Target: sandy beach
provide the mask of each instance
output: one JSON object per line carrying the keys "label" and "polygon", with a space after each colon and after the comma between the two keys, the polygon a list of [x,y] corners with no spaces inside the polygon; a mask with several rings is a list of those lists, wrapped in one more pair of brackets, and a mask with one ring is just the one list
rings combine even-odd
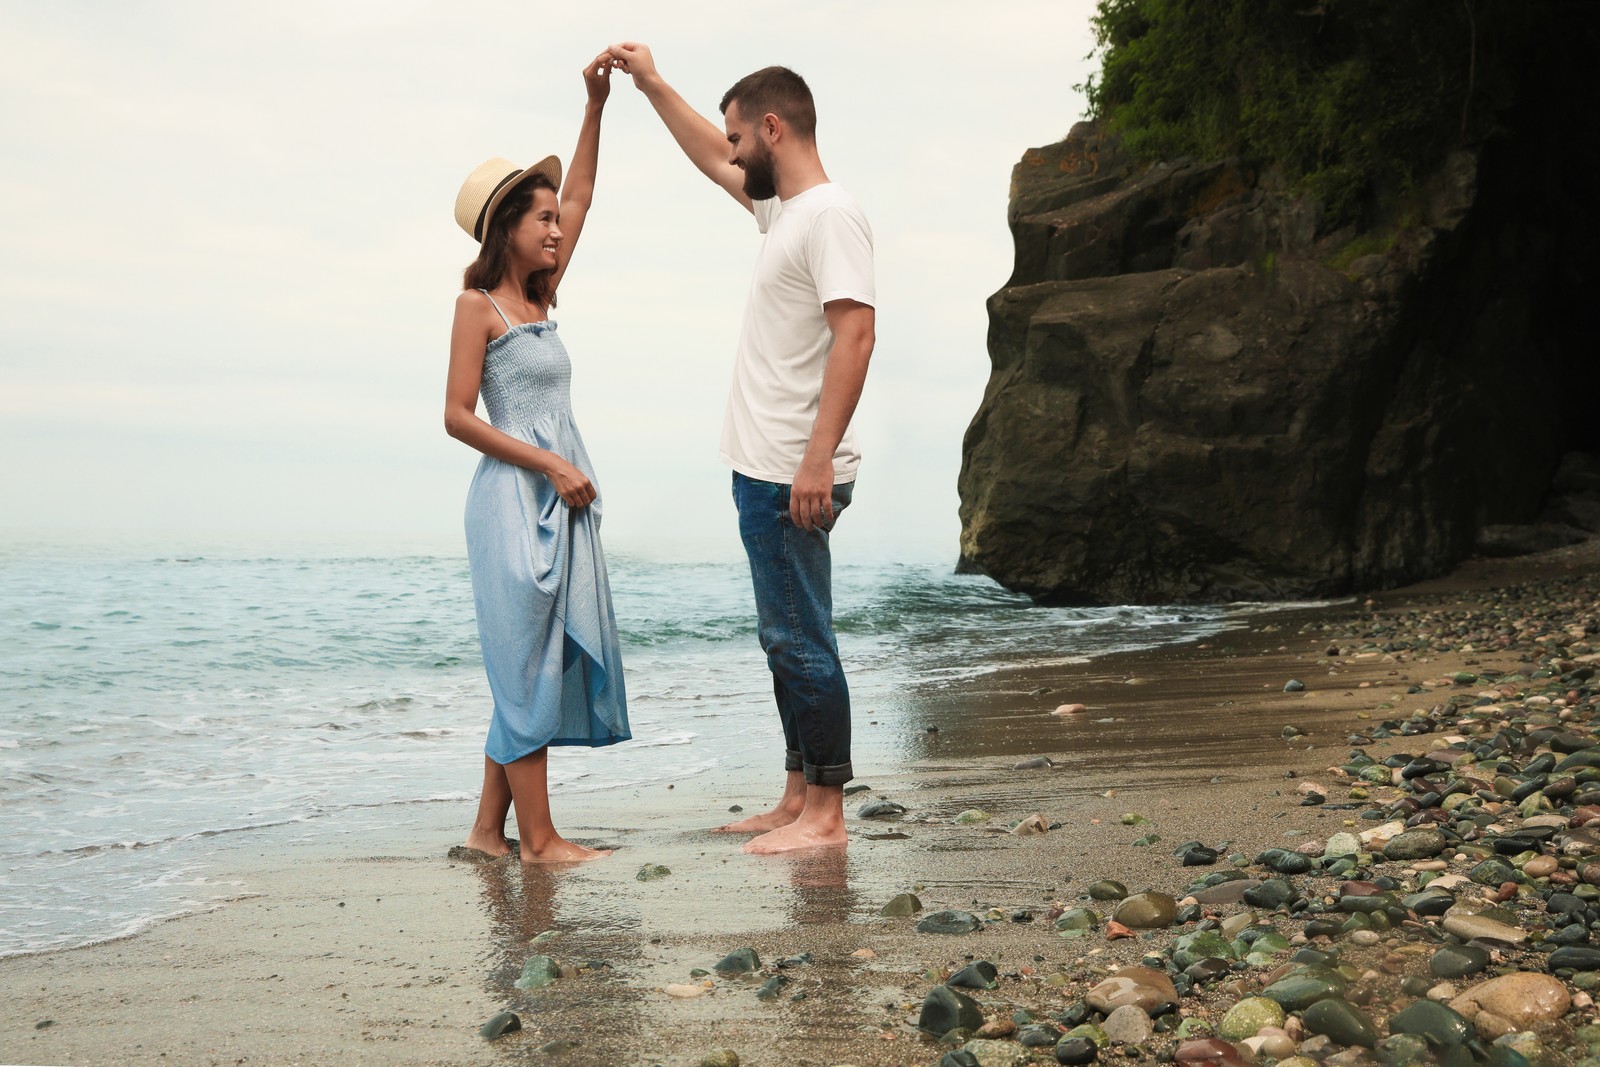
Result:
{"label": "sandy beach", "polygon": [[[618,850],[604,861],[562,870],[447,859],[469,816],[464,804],[433,804],[394,832],[287,850],[267,839],[219,846],[216,867],[241,887],[238,900],[110,944],[0,960],[0,1064],[544,1064],[695,1066],[717,1049],[735,1050],[742,1065],[932,1065],[949,1048],[915,1029],[918,1008],[933,983],[972,958],[996,964],[999,988],[974,994],[991,1019],[1059,1011],[1116,966],[1170,945],[1181,926],[1124,939],[1062,939],[1051,926],[1052,909],[1082,905],[1089,885],[1105,877],[1179,896],[1201,870],[1184,868],[1172,849],[1191,838],[1249,855],[1354,828],[1357,813],[1327,769],[1348,759],[1347,735],[1436,706],[1454,690],[1453,674],[1527,669],[1525,647],[1388,654],[1359,634],[1375,615],[1400,628],[1431,613],[1472,611],[1491,589],[1588,580],[1597,568],[1593,545],[1521,560],[1473,562],[1447,579],[1328,607],[1278,611],[1204,642],[1070,666],[1015,670],[958,688],[904,695],[894,762],[856,768],[862,792],[847,799],[851,842],[846,853],[755,858],[739,852],[740,839],[707,833],[736,804],[752,811],[767,800],[768,781],[696,778],[660,787],[578,795],[559,801],[558,821],[574,839]],[[916,917],[880,917],[888,900],[908,891],[920,898],[923,913],[956,908],[995,919],[963,936],[917,932]],[[532,954],[550,955],[565,968],[563,978],[535,991],[512,986]],[[753,947],[764,966],[753,976],[695,975],[739,947]],[[1395,736],[1364,748],[1371,757],[1426,751],[1432,738]],[[489,1042],[478,1027],[507,1009],[520,1015],[522,1029]],[[1229,1000],[1222,994],[1184,998],[1179,1013],[1219,1013]],[[1302,807],[1296,786],[1308,779],[1329,784],[1329,804]],[[1034,837],[1006,833],[1007,826],[1036,813],[1057,827]],[[862,819],[854,813],[876,798],[904,805],[902,816]],[[857,731],[881,730],[871,707],[857,707]],[[756,992],[775,973],[789,980],[766,1000]],[[645,865],[664,865],[670,874],[640,881]],[[1088,706],[1080,715],[1050,714],[1069,702]],[[972,808],[988,813],[986,822],[955,821]],[[1014,769],[1042,755],[1051,767]],[[1041,661],[1072,651],[1038,649]]]}

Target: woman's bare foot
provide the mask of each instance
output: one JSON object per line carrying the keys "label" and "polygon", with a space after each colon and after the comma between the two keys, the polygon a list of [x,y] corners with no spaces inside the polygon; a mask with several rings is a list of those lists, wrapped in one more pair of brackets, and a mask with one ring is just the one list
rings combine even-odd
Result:
{"label": "woman's bare foot", "polygon": [[453,857],[459,850],[480,853],[490,858],[498,858],[507,855],[519,847],[519,842],[515,839],[508,839],[502,834],[481,834],[475,831],[470,833],[465,843],[451,850]]}
{"label": "woman's bare foot", "polygon": [[583,862],[607,857],[612,854],[612,850],[599,850],[586,847],[556,836],[541,847],[536,848],[527,844],[521,846],[520,855],[521,862],[525,864],[551,864]]}
{"label": "woman's bare foot", "polygon": [[847,843],[847,834],[843,824],[829,821],[804,820],[793,822],[763,834],[747,842],[743,847],[744,852],[754,854],[773,854],[818,847],[844,847]]}

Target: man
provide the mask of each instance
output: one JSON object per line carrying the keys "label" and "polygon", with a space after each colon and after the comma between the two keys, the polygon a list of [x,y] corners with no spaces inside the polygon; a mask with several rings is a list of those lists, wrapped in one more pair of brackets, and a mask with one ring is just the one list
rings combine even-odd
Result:
{"label": "man", "polygon": [[851,496],[859,455],[849,429],[876,338],[871,229],[855,200],[828,179],[817,152],[814,102],[803,78],[782,67],[767,67],[740,80],[723,96],[723,130],[693,110],[660,76],[648,47],[630,42],[609,49],[616,63],[647,97],[680,147],[698,169],[754,214],[764,238],[745,312],[722,437],[721,456],[733,469],[734,496],[756,596],[761,644],[767,655],[786,743],[785,792],[771,811],[718,828],[730,832],[757,832],[744,851],[764,853],[846,843],[842,786],[851,779],[849,697],[833,634],[829,532]]}

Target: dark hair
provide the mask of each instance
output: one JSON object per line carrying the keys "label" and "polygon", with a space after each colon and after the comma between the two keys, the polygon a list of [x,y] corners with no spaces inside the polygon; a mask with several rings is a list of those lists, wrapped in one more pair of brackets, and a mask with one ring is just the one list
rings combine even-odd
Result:
{"label": "dark hair", "polygon": [[724,94],[719,108],[725,116],[731,103],[738,102],[740,117],[755,122],[768,113],[775,114],[794,132],[806,141],[815,139],[816,114],[813,97],[804,79],[794,71],[780,66],[771,66],[752,73],[739,80]]}
{"label": "dark hair", "polygon": [[[498,285],[509,269],[510,237],[512,231],[533,204],[535,190],[542,188],[556,192],[555,186],[542,174],[537,173],[513,187],[497,207],[488,225],[477,257],[463,272],[463,289],[492,289]],[[554,268],[529,273],[523,285],[525,297],[547,309],[556,306],[556,296],[553,286]]]}

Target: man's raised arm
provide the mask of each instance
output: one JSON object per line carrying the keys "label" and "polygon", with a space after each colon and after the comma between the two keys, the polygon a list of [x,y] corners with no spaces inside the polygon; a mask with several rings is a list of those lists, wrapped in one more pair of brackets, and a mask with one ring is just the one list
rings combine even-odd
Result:
{"label": "man's raised arm", "polygon": [[735,198],[748,210],[753,210],[750,197],[744,192],[744,171],[730,161],[729,145],[724,132],[690,106],[659,74],[649,47],[635,42],[625,42],[610,47],[609,51],[617,66],[632,77],[635,85],[648,99],[682,150],[700,171]]}

